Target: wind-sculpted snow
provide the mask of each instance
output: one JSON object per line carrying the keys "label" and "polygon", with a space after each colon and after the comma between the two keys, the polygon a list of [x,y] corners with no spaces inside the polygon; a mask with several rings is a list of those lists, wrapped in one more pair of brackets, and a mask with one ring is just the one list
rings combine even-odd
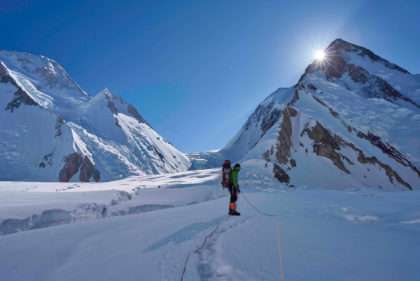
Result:
{"label": "wind-sculpted snow", "polygon": [[[219,171],[213,170],[198,172],[190,172],[159,176],[134,177],[119,181],[100,184],[84,184],[13,182],[0,182],[0,235],[8,234],[63,224],[75,223],[85,221],[150,212],[185,205],[196,204],[203,201],[214,200],[220,196],[211,185],[215,183]],[[201,190],[186,193],[183,189],[198,183],[202,183]],[[166,191],[158,193],[164,197],[160,198],[153,195],[161,188]],[[176,204],[170,199],[174,196],[179,199]]]}
{"label": "wind-sculpted snow", "polygon": [[71,79],[62,66],[49,58],[24,53],[0,51],[0,105],[4,110],[0,110],[0,144],[0,160],[2,164],[0,170],[0,179],[6,180],[93,181],[117,179],[132,175],[138,175],[185,171],[191,166],[189,159],[157,133],[151,127],[134,107],[105,89],[93,97],[89,96]]}

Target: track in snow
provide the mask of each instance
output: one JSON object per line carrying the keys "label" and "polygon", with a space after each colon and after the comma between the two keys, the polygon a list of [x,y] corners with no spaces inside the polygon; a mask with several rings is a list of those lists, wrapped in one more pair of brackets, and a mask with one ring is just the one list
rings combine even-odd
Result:
{"label": "track in snow", "polygon": [[239,225],[247,221],[250,217],[227,217],[217,224],[211,232],[205,236],[201,245],[193,251],[188,254],[185,261],[180,281],[193,280],[189,278],[189,265],[193,259],[197,264],[195,268],[201,281],[220,280],[231,280],[229,274],[232,270],[228,264],[223,264],[223,263],[219,256],[218,241],[221,236],[225,233]]}

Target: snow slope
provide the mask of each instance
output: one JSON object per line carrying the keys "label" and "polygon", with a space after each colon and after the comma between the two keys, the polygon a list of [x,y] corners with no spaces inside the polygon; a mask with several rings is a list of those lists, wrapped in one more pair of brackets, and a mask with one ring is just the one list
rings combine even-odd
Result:
{"label": "snow slope", "polygon": [[295,86],[279,89],[262,102],[234,138],[220,152],[192,155],[193,167],[218,167],[223,159],[230,159],[234,161],[265,160],[264,165],[272,167],[272,174],[282,182],[292,185],[300,185],[332,187],[340,186],[344,188],[363,186],[384,189],[420,189],[420,81],[418,75],[411,74],[406,70],[376,55],[367,49],[337,38],[326,50],[327,56],[324,62],[314,61],[306,70]]}
{"label": "snow slope", "polygon": [[[294,189],[274,181],[269,173],[254,173],[253,167],[245,167],[240,176],[242,191],[238,202],[242,217],[230,217],[226,216],[228,200],[219,183],[218,170],[205,170],[166,175],[135,177],[108,183],[40,183],[0,182],[0,218],[13,217],[17,219],[57,207],[51,198],[65,198],[63,208],[80,211],[71,213],[72,220],[64,220],[64,214],[49,212],[44,224],[33,230],[24,229],[17,233],[0,236],[0,276],[5,280],[102,280],[267,280],[320,280],[324,281],[347,280],[415,280],[420,274],[418,263],[420,256],[420,224],[419,191],[405,192],[385,192],[363,188],[344,191],[319,189],[315,187]],[[108,208],[103,216],[95,216],[80,207],[90,204]],[[117,200],[117,193],[126,195]]]}
{"label": "snow slope", "polygon": [[161,173],[185,171],[191,166],[188,158],[165,140],[149,125],[134,107],[105,89],[93,97],[88,96],[69,76],[61,65],[48,58],[25,53],[0,51],[0,105],[4,110],[0,110],[0,163],[0,180],[43,180],[80,181],[116,179],[132,175],[157,174]]}

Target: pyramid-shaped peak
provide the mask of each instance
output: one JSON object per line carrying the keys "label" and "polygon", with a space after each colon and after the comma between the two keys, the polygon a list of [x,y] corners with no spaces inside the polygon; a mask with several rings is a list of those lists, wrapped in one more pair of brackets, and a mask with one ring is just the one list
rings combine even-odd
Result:
{"label": "pyramid-shaped peak", "polygon": [[111,91],[107,88],[105,88],[102,90],[97,94],[102,95],[103,95],[107,97],[111,97],[113,96]]}
{"label": "pyramid-shaped peak", "polygon": [[336,38],[338,39],[333,40],[326,49],[327,54],[331,57],[337,56],[341,56],[345,60],[347,60],[345,53],[352,53],[362,57],[367,58],[374,62],[377,62],[384,65],[388,68],[397,70],[403,73],[410,74],[407,70],[393,63],[392,63],[376,54],[370,50],[364,47],[350,42],[340,38]]}
{"label": "pyramid-shaped peak", "polygon": [[345,40],[341,38],[337,38],[330,43],[327,48],[326,51],[332,53],[332,52],[336,53],[343,52],[358,52],[362,54],[363,55],[367,55],[373,59],[374,60],[378,60],[381,58],[380,57],[373,53],[373,52],[366,48],[350,42]]}
{"label": "pyramid-shaped peak", "polygon": [[327,48],[327,49],[331,48],[335,48],[346,47],[346,46],[351,47],[355,46],[354,44],[345,40],[341,38],[337,38],[331,42]]}

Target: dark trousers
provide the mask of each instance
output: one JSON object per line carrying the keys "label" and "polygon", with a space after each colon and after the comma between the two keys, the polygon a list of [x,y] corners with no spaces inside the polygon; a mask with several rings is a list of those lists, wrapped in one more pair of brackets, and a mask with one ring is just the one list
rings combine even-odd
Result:
{"label": "dark trousers", "polygon": [[235,187],[231,186],[229,187],[230,197],[230,203],[236,203],[237,199],[238,199],[238,195],[237,190]]}

